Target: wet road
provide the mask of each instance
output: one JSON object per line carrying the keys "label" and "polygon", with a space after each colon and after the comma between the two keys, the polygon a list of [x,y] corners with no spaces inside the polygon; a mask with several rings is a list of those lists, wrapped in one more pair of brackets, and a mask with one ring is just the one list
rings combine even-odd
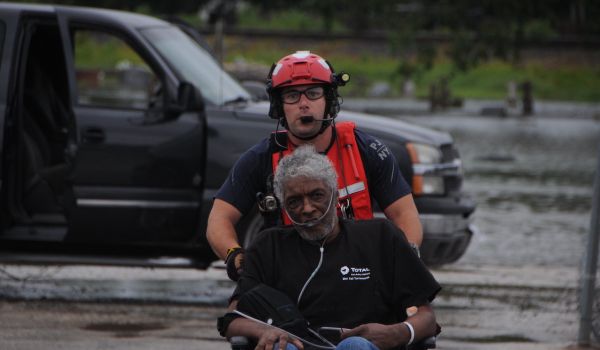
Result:
{"label": "wet road", "polygon": [[451,133],[461,154],[465,173],[464,189],[478,202],[475,218],[475,223],[481,232],[473,240],[465,255],[460,259],[457,265],[534,266],[567,266],[577,268],[581,261],[585,239],[590,227],[591,200],[594,172],[596,167],[600,137],[600,121],[588,118],[568,119],[535,117],[531,118],[497,118],[442,116],[423,116],[412,118],[401,117],[411,122]]}
{"label": "wet road", "polygon": [[[189,349],[226,350],[229,346],[216,332],[215,319],[224,312],[226,301],[233,287],[222,269],[199,271],[187,269],[166,269],[78,266],[49,267],[0,265],[0,291],[5,297],[0,303],[0,348],[9,350],[110,349]],[[442,349],[558,349],[573,342],[577,329],[576,296],[576,272],[569,268],[526,268],[479,266],[449,266],[432,271],[444,288],[434,304],[438,320],[444,329],[437,346]],[[31,300],[22,301],[25,296]]]}
{"label": "wet road", "polygon": [[15,302],[0,302],[0,348],[4,350],[51,350],[65,349],[74,350],[111,349],[130,350],[134,349],[153,350],[185,350],[189,349],[208,350],[226,350],[227,346],[217,332],[215,326],[215,319],[222,314],[222,308],[218,308],[194,305],[168,305],[104,303],[92,303],[33,301],[17,301]]}

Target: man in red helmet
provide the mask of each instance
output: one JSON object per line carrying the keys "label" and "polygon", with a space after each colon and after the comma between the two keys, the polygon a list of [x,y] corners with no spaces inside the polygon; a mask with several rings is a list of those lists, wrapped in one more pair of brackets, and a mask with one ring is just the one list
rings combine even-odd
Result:
{"label": "man in red helmet", "polygon": [[373,218],[373,207],[371,200],[375,200],[388,219],[404,232],[409,242],[418,247],[422,241],[422,228],[409,186],[401,175],[396,159],[383,143],[358,129],[350,122],[334,122],[341,105],[337,89],[348,81],[348,75],[344,73],[336,74],[330,64],[321,57],[308,51],[299,51],[281,59],[273,66],[269,75],[267,88],[271,103],[269,115],[287,130],[274,132],[270,137],[264,139],[241,156],[232,169],[228,177],[216,195],[208,221],[207,238],[214,252],[227,263],[228,276],[236,281],[242,268],[244,250],[240,246],[235,229],[237,222],[257,204],[264,216],[266,227],[281,224],[290,224],[289,218],[280,211],[272,191],[272,176],[280,159],[302,144],[312,144],[317,151],[327,155],[336,167],[338,178],[339,200],[337,207],[339,216],[360,220]]}

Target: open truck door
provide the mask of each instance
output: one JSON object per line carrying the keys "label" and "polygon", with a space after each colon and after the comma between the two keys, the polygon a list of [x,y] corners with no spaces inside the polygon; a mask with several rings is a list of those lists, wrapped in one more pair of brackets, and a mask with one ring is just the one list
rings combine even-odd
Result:
{"label": "open truck door", "polygon": [[176,76],[133,26],[126,27],[101,10],[95,13],[64,8],[54,10],[45,6],[8,6],[2,12],[7,40],[3,41],[5,57],[14,57],[3,62],[0,72],[5,79],[6,102],[2,107],[3,134],[2,143],[2,230],[0,234],[5,248],[9,242],[28,249],[39,243],[44,252],[72,247],[78,252],[113,252],[113,248],[150,247],[159,255],[179,246],[188,248],[198,235],[205,174],[206,142],[204,105],[199,91],[191,84]]}
{"label": "open truck door", "polygon": [[118,28],[109,17],[91,16],[67,9],[57,9],[62,38],[67,58],[77,142],[70,175],[73,197],[68,213],[69,219],[67,241],[107,244],[127,243],[144,245],[162,242],[173,244],[189,242],[197,232],[205,170],[206,144],[204,106],[193,86],[174,75],[134,28]]}

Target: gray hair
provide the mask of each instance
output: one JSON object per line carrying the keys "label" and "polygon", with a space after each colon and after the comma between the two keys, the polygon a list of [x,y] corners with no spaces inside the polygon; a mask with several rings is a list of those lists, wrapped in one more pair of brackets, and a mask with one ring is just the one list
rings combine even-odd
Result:
{"label": "gray hair", "polygon": [[337,193],[337,174],[333,165],[329,159],[324,155],[317,153],[313,145],[307,144],[298,147],[293,153],[282,158],[276,170],[274,177],[274,193],[283,205],[284,197],[284,184],[291,179],[298,177],[304,177],[323,181],[334,193]]}

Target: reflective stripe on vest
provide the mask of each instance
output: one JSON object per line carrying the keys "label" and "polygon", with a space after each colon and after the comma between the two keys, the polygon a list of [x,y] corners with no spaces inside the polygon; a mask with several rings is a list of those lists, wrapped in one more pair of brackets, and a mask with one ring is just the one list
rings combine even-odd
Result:
{"label": "reflective stripe on vest", "polygon": [[[336,141],[328,151],[327,156],[335,166],[338,177],[338,190],[340,203],[350,198],[354,219],[372,219],[373,215],[367,179],[359,149],[356,140],[354,132],[355,124],[351,122],[340,122],[335,125],[336,129]],[[287,149],[281,151],[277,151],[272,154],[273,174],[278,166],[280,158],[293,152],[294,148],[293,144],[287,140]],[[288,225],[292,224],[286,213],[282,210],[283,224]],[[338,202],[338,215],[340,215],[339,206]]]}

